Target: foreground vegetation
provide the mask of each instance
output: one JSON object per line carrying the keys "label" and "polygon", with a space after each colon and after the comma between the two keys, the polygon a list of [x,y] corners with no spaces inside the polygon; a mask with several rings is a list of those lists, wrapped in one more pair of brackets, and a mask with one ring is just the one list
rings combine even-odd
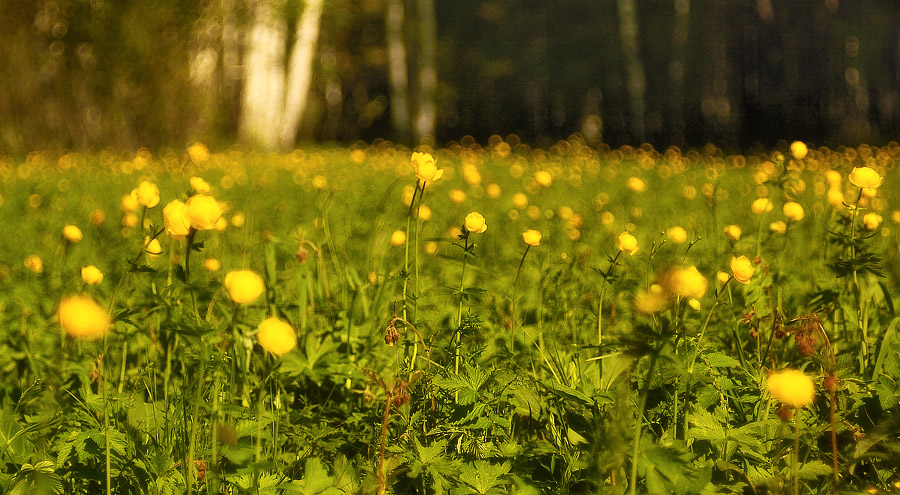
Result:
{"label": "foreground vegetation", "polygon": [[900,146],[808,150],[801,142],[764,156],[728,156],[717,150],[593,149],[574,137],[545,150],[531,149],[511,137],[480,146],[470,141],[413,153],[384,142],[347,149],[306,149],[283,155],[230,152],[211,154],[199,143],[183,154],[30,155],[24,162],[0,161],[0,208],[5,232],[0,244],[0,493],[301,493],[305,494],[378,493],[768,493],[897,492],[900,481],[900,339],[895,308],[900,294],[897,176]]}

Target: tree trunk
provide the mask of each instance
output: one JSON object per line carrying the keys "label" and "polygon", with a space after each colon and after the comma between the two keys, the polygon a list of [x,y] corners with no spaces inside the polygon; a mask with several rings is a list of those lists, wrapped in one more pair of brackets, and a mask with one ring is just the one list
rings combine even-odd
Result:
{"label": "tree trunk", "polygon": [[628,80],[627,84],[630,103],[631,121],[631,133],[633,138],[641,142],[645,140],[645,102],[646,80],[638,49],[638,29],[636,8],[634,0],[618,0],[618,9],[621,41],[625,58]]}
{"label": "tree trunk", "polygon": [[303,13],[298,24],[288,72],[287,91],[284,107],[284,114],[281,126],[281,148],[288,148],[294,146],[297,133],[307,102],[313,74],[313,60],[318,40],[323,0],[306,0]]}
{"label": "tree trunk", "polygon": [[386,29],[389,77],[391,92],[390,106],[393,128],[402,143],[410,138],[410,119],[408,85],[407,51],[404,36],[404,5],[403,0],[387,0]]}
{"label": "tree trunk", "polygon": [[670,68],[670,73],[672,88],[672,121],[671,141],[673,145],[684,146],[685,142],[685,77],[687,65],[687,43],[689,31],[690,7],[690,0],[675,0],[675,15],[673,33],[673,56]]}
{"label": "tree trunk", "polygon": [[240,134],[242,141],[268,149],[275,149],[279,143],[279,125],[282,120],[284,100],[285,79],[284,74],[284,57],[286,34],[286,23],[277,14],[275,6],[270,0],[261,0],[255,5],[244,65],[244,86],[242,96],[241,123]]}
{"label": "tree trunk", "polygon": [[427,135],[434,135],[436,119],[436,101],[437,75],[435,63],[436,53],[436,18],[434,0],[417,0],[420,30],[419,69],[419,86],[418,111],[415,124],[416,139],[420,140]]}

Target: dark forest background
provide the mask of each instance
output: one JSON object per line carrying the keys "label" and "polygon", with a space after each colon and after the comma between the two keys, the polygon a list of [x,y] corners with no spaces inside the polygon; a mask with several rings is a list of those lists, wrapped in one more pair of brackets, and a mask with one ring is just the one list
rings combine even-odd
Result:
{"label": "dark forest background", "polygon": [[900,3],[896,0],[306,0],[0,0],[0,151],[14,156],[35,149],[180,149],[197,139],[216,146],[242,145],[283,150],[299,143],[387,139],[411,145],[430,134],[440,143],[470,135],[482,143],[495,133],[540,145],[580,132],[589,143],[701,146],[709,142],[741,150],[796,139],[828,145],[888,142],[900,135]]}

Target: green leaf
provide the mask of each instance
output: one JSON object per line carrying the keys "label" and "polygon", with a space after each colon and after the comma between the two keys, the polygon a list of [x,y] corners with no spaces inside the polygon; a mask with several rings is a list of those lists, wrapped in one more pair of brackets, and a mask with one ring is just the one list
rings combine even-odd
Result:
{"label": "green leaf", "polygon": [[322,464],[321,460],[317,458],[310,458],[306,460],[304,475],[301,480],[295,480],[288,484],[284,484],[279,487],[290,493],[297,493],[305,495],[342,495],[341,491],[334,487],[333,478],[329,476]]}
{"label": "green leaf", "polygon": [[724,442],[727,438],[726,431],[721,422],[715,416],[704,409],[700,408],[696,408],[693,412],[688,415],[688,421],[692,426],[688,431],[689,436],[699,440],[707,440],[717,444]]}
{"label": "green leaf", "polygon": [[820,476],[832,475],[833,469],[821,461],[815,460],[801,465],[798,471],[798,477],[801,479],[813,479]]}
{"label": "green leaf", "polygon": [[739,365],[739,361],[736,359],[726,354],[719,352],[715,352],[703,355],[703,359],[708,363],[710,367],[714,368],[735,367]]}
{"label": "green leaf", "polygon": [[502,478],[508,474],[510,470],[510,465],[507,461],[500,464],[493,464],[485,460],[479,460],[462,466],[459,479],[478,494],[482,495],[489,494],[502,493],[494,489],[507,483]]}

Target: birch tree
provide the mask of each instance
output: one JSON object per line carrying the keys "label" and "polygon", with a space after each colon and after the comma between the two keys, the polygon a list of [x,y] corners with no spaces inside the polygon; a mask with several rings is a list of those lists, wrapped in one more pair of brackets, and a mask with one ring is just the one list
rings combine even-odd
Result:
{"label": "birch tree", "polygon": [[407,53],[404,35],[405,12],[403,0],[388,0],[386,15],[386,34],[389,78],[391,94],[390,105],[393,128],[402,141],[409,139],[410,133],[409,86],[407,62]]}
{"label": "birch tree", "polygon": [[638,27],[635,0],[618,0],[618,10],[621,41],[626,63],[627,79],[627,84],[631,117],[631,132],[634,139],[641,141],[645,140],[645,103],[646,77],[638,49]]}
{"label": "birch tree", "polygon": [[302,15],[298,23],[288,71],[287,90],[281,127],[281,147],[286,148],[293,146],[302,116],[307,104],[313,71],[313,61],[318,40],[323,0],[306,0]]}
{"label": "birch tree", "polygon": [[418,0],[417,4],[419,17],[420,35],[419,62],[419,72],[418,76],[419,88],[418,109],[415,124],[415,139],[420,140],[427,135],[434,135],[436,120],[436,102],[437,74],[435,61],[437,40],[436,31],[436,18],[434,0]]}

